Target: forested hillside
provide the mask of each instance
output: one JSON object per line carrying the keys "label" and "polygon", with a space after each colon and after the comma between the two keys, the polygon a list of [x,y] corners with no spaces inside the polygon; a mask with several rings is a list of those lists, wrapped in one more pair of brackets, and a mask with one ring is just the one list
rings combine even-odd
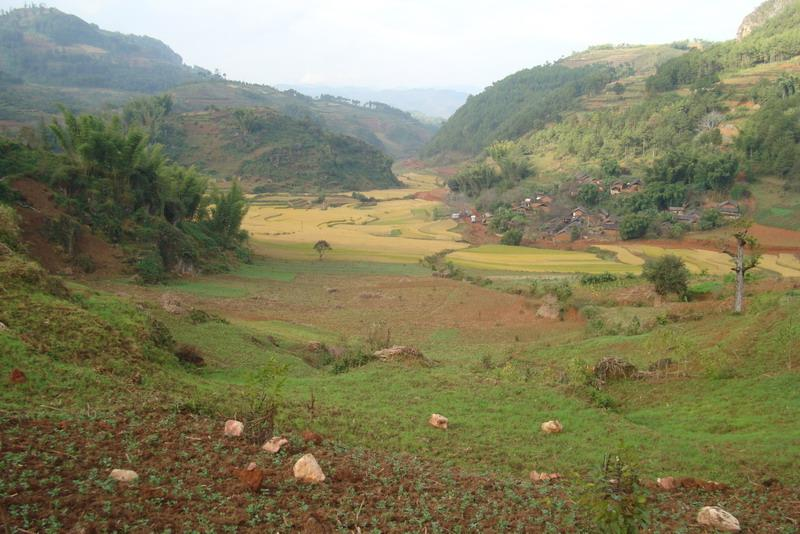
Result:
{"label": "forested hillside", "polygon": [[463,106],[446,122],[426,148],[423,154],[430,156],[446,152],[476,154],[494,140],[516,138],[532,130],[541,128],[550,122],[559,120],[561,113],[576,108],[578,97],[598,92],[620,75],[615,69],[604,65],[591,65],[572,68],[560,65],[544,65],[521,71],[497,82],[476,96],[471,96]]}
{"label": "forested hillside", "polygon": [[149,37],[128,35],[105,31],[75,16],[63,13],[54,8],[32,7],[10,11],[0,16],[0,70],[7,75],[33,83],[45,85],[100,88],[147,92],[157,92],[201,76],[211,76],[209,72],[184,66],[181,57],[160,41]]}
{"label": "forested hillside", "polygon": [[239,108],[232,110],[189,112],[173,116],[165,125],[163,139],[167,153],[183,164],[196,166],[211,175],[220,177],[241,176],[249,188],[260,192],[286,190],[362,190],[376,188],[402,186],[391,170],[392,161],[375,147],[353,137],[327,132],[308,119],[295,119],[266,108],[249,109]]}

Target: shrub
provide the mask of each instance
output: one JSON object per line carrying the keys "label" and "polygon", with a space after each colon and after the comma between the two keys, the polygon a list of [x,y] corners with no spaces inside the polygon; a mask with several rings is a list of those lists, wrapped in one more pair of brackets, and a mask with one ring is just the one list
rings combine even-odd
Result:
{"label": "shrub", "polygon": [[584,285],[592,285],[615,282],[619,279],[616,275],[606,272],[605,273],[595,274],[584,274],[581,278],[580,282]]}
{"label": "shrub", "polygon": [[688,286],[689,272],[682,259],[674,255],[669,254],[659,258],[647,260],[643,268],[643,277],[654,284],[656,292],[660,295],[664,296],[670,293],[675,293],[682,297],[686,295]]}
{"label": "shrub", "polygon": [[579,502],[591,515],[598,532],[630,534],[637,533],[648,524],[649,516],[646,493],[639,484],[639,478],[634,466],[622,460],[620,456],[607,454],[600,469],[596,472],[592,480],[586,484]]}
{"label": "shrub", "polygon": [[523,232],[519,229],[514,228],[506,231],[503,235],[501,239],[501,244],[505,245],[514,246],[519,246],[522,240]]}
{"label": "shrub", "polygon": [[184,345],[180,345],[175,352],[175,354],[179,361],[196,366],[205,366],[205,361],[199,348],[194,345]]}
{"label": "shrub", "polygon": [[10,206],[0,204],[0,242],[12,249],[17,250],[20,245],[20,240],[21,232],[18,224],[19,220],[16,211]]}
{"label": "shrub", "polygon": [[145,284],[156,284],[163,283],[166,279],[166,272],[160,255],[155,253],[151,253],[138,261],[136,265],[136,271],[141,282]]}

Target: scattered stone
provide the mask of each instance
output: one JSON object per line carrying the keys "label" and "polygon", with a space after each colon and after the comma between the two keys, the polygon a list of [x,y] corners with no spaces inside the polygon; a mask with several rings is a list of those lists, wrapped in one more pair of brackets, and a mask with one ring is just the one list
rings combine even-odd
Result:
{"label": "scattered stone", "polygon": [[265,472],[257,467],[255,463],[251,462],[246,469],[242,469],[234,468],[233,471],[234,475],[249,489],[254,492],[258,492],[261,488],[265,474]]}
{"label": "scattered stone", "polygon": [[338,292],[338,289],[333,287],[326,288],[326,290],[329,293],[334,293]]}
{"label": "scattered stone", "polygon": [[728,486],[717,482],[709,481],[688,477],[679,478],[669,477],[657,478],[657,484],[658,488],[666,490],[685,489],[699,489],[707,491],[720,491],[728,489]]}
{"label": "scattered stone", "polygon": [[171,293],[170,293],[166,293],[162,295],[160,300],[161,306],[166,312],[173,314],[182,314],[187,311],[182,300],[176,295]]}
{"label": "scattered stone", "polygon": [[346,353],[346,349],[342,347],[329,347],[327,350],[329,355],[335,359],[339,359],[344,357]]}
{"label": "scattered stone", "polygon": [[669,358],[663,358],[655,362],[648,367],[648,370],[652,372],[657,371],[662,371],[667,369],[674,364],[673,360]]}
{"label": "scattered stone", "polygon": [[110,473],[109,477],[121,482],[131,482],[137,480],[139,476],[135,471],[123,469],[113,469]]}
{"label": "scattered stone", "polygon": [[429,424],[437,428],[444,429],[448,429],[448,422],[449,422],[447,418],[439,414],[434,413],[430,416],[429,420]]}
{"label": "scattered stone", "polygon": [[595,366],[593,372],[596,377],[604,381],[608,381],[632,378],[636,376],[638,371],[634,365],[622,359],[613,357],[607,357],[600,360]]}
{"label": "scattered stone", "polygon": [[12,384],[20,384],[26,382],[27,378],[25,374],[19,369],[15,368],[11,371],[9,379]]}
{"label": "scattered stone", "polygon": [[561,474],[555,473],[541,473],[534,470],[530,473],[530,481],[537,482],[556,480],[562,478]]}
{"label": "scattered stone", "polygon": [[306,349],[311,352],[321,352],[325,350],[326,348],[324,344],[318,341],[311,341],[306,344]]}
{"label": "scattered stone", "polygon": [[312,454],[305,454],[294,464],[293,471],[294,477],[302,482],[311,483],[320,483],[325,480],[325,476],[316,459]]}
{"label": "scattered stone", "polygon": [[729,532],[737,532],[741,530],[740,524],[737,518],[721,508],[717,506],[706,506],[700,509],[697,518],[697,522],[702,525],[712,527],[718,530]]}
{"label": "scattered stone", "polygon": [[379,350],[373,353],[373,356],[380,360],[385,362],[396,361],[419,361],[427,363],[429,362],[420,350],[414,347],[408,346],[399,346],[399,345]]}
{"label": "scattered stone", "polygon": [[8,329],[8,328],[4,323],[0,322],[0,331],[3,331]]}
{"label": "scattered stone", "polygon": [[275,454],[278,453],[283,446],[288,444],[289,442],[286,438],[280,437],[273,437],[262,445],[262,450]]}
{"label": "scattered stone", "polygon": [[541,430],[546,433],[550,434],[561,433],[563,430],[563,425],[557,420],[552,420],[541,424]]}
{"label": "scattered stone", "polygon": [[310,430],[305,430],[301,435],[302,439],[307,442],[313,443],[316,445],[320,445],[324,439],[321,435],[314,432]]}
{"label": "scattered stone", "polygon": [[563,315],[563,310],[557,298],[553,295],[548,295],[544,297],[544,302],[538,309],[536,315],[538,317],[553,320],[561,319]]}
{"label": "scattered stone", "polygon": [[363,292],[358,296],[362,299],[378,299],[382,298],[382,294],[381,293],[371,292]]}
{"label": "scattered stone", "polygon": [[224,435],[227,437],[238,437],[242,435],[244,429],[244,425],[242,422],[235,420],[226,420],[224,430]]}

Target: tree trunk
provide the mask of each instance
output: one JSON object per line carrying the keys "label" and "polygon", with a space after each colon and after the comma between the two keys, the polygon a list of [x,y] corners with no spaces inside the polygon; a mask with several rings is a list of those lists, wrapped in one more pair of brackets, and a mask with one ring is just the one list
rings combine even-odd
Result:
{"label": "tree trunk", "polygon": [[746,269],[744,263],[744,247],[745,243],[743,239],[737,239],[737,251],[735,259],[736,287],[734,309],[735,314],[743,312],[744,291]]}

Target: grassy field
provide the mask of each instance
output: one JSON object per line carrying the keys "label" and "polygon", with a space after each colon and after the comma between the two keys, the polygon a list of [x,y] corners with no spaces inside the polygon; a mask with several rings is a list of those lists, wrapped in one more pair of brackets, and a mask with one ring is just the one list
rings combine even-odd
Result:
{"label": "grassy field", "polygon": [[618,273],[639,272],[636,266],[602,259],[596,255],[588,252],[583,252],[498,245],[486,245],[479,247],[455,252],[448,255],[447,259],[459,266],[475,270],[551,273],[596,273],[607,272]]}

